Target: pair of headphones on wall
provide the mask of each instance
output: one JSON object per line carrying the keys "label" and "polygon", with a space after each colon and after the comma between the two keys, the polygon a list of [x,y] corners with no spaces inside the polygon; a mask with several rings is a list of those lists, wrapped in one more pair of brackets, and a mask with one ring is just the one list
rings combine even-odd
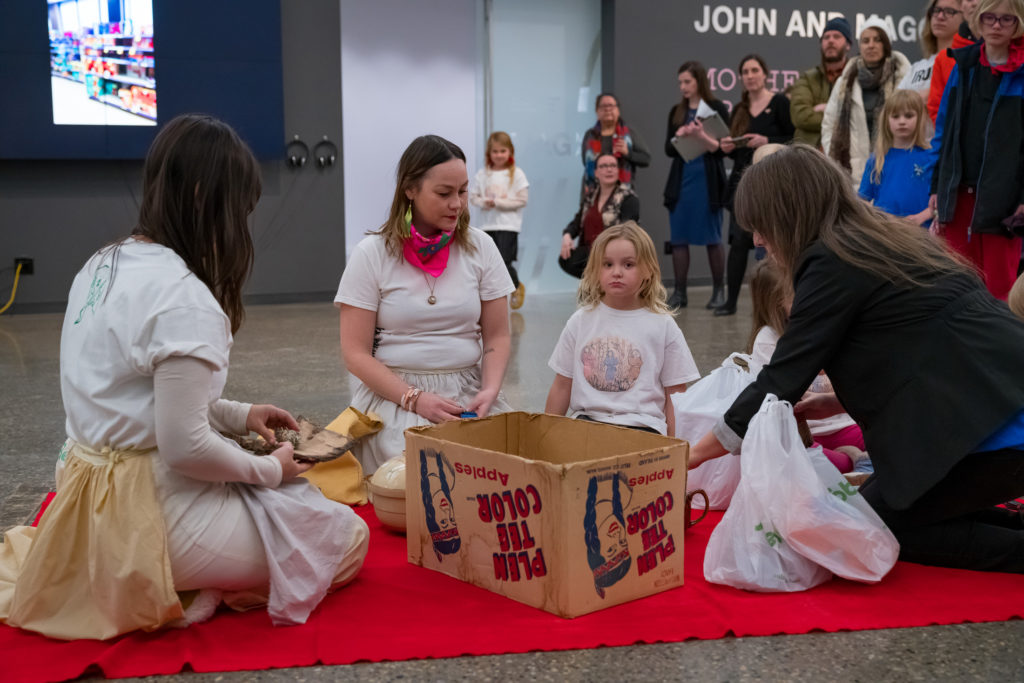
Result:
{"label": "pair of headphones on wall", "polygon": [[[285,154],[288,166],[295,169],[303,168],[310,156],[310,150],[306,143],[296,134],[291,141],[287,144]],[[319,168],[323,169],[333,166],[337,160],[338,151],[336,146],[326,135],[313,147],[312,154]]]}
{"label": "pair of headphones on wall", "polygon": [[309,148],[296,134],[286,147],[286,162],[290,168],[298,169],[304,166],[309,156]]}

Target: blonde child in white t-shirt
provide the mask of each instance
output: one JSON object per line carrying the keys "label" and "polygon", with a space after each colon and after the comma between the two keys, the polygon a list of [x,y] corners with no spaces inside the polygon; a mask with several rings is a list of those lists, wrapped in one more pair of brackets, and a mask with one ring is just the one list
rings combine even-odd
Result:
{"label": "blonde child in white t-shirt", "polygon": [[525,289],[513,264],[517,260],[518,236],[521,231],[523,210],[528,200],[528,183],[525,173],[515,163],[515,149],[509,134],[497,130],[487,139],[485,168],[479,170],[473,180],[470,192],[470,203],[479,208],[477,227],[487,233],[495,242],[515,287],[510,303],[512,309],[521,308],[525,295]]}
{"label": "blonde child in white t-shirt", "polygon": [[594,242],[578,293],[579,308],[567,322],[549,362],[556,374],[547,398],[545,412],[636,428],[662,434],[675,434],[670,394],[685,391],[688,382],[698,379],[700,375],[683,335],[666,304],[666,291],[662,283],[654,244],[648,234],[634,221],[606,228]]}

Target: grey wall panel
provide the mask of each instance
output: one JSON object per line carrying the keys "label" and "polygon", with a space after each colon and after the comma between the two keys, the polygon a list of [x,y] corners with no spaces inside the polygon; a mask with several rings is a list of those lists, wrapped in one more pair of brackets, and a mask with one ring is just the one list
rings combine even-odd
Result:
{"label": "grey wall panel", "polygon": [[[255,270],[246,291],[250,300],[280,301],[330,297],[335,290],[344,263],[343,190],[341,164],[322,170],[312,162],[296,172],[283,163],[285,139],[298,133],[311,147],[325,134],[341,148],[340,12],[338,0],[281,1],[285,109],[281,160],[263,163],[263,196],[252,218],[256,255]],[[12,313],[62,309],[72,278],[87,257],[100,246],[129,232],[137,218],[141,163],[98,161],[1,161],[0,166],[0,269],[10,268],[16,256],[32,256],[36,273],[21,279]],[[5,304],[12,278],[10,270],[0,270],[0,296]]]}

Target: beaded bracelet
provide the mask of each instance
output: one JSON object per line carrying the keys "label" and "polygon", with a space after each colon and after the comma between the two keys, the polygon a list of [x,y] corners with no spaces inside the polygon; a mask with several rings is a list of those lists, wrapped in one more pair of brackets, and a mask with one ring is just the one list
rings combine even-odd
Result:
{"label": "beaded bracelet", "polygon": [[407,411],[412,412],[415,401],[422,392],[422,390],[413,386],[411,386],[403,395],[400,402],[401,407]]}

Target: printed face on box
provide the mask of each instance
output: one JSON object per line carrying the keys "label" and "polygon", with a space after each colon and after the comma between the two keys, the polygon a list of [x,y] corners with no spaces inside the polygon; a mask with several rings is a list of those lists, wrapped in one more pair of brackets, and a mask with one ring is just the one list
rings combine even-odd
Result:
{"label": "printed face on box", "polygon": [[620,474],[616,473],[590,477],[583,523],[589,565],[593,573],[595,589],[600,597],[605,597],[605,589],[615,584],[628,574],[631,562],[625,530],[624,507],[629,504],[632,492]]}
{"label": "printed face on box", "polygon": [[444,494],[444,492],[439,488],[433,494],[433,498],[436,522],[440,529],[443,531],[456,527],[455,521],[454,510],[450,498]]}
{"label": "printed face on box", "polygon": [[624,527],[614,515],[612,506],[610,502],[597,506],[599,516],[607,512],[607,516],[599,523],[599,532],[598,536],[602,544],[602,554],[607,562],[612,560],[619,555],[622,551],[627,549],[627,541]]}
{"label": "printed face on box", "polygon": [[430,533],[435,554],[440,561],[444,556],[457,553],[461,545],[451,491],[455,484],[455,474],[454,470],[443,454],[432,449],[422,449],[420,453],[420,488],[425,512],[427,529]]}

